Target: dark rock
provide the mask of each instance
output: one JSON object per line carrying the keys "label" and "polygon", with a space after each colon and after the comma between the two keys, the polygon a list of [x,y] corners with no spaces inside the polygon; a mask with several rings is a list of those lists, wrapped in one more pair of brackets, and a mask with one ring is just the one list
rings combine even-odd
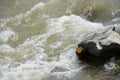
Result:
{"label": "dark rock", "polygon": [[78,43],[78,48],[76,49],[76,53],[79,59],[85,62],[86,63],[94,65],[94,64],[96,65],[100,65],[105,63],[105,62],[110,60],[110,58],[115,57],[117,60],[119,56],[120,58],[120,36],[117,32],[113,31],[116,29],[114,28],[112,29],[110,30],[112,31],[102,31],[98,33],[94,33],[97,35],[93,35],[93,38],[89,40],[84,41],[79,44]]}

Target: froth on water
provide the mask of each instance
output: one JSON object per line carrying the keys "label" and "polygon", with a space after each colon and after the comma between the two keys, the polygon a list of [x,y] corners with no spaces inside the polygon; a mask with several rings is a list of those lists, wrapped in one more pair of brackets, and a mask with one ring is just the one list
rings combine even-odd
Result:
{"label": "froth on water", "polygon": [[[92,80],[101,80],[101,76],[104,76],[103,78],[107,80],[106,75],[107,77],[112,74],[109,74],[103,70],[101,72],[101,68],[85,68],[89,65],[83,64],[81,63],[83,62],[78,61],[76,56],[75,53],[75,47],[76,49],[78,43],[82,41],[89,35],[92,33],[105,29],[105,27],[113,26],[117,26],[119,29],[120,23],[119,25],[120,20],[119,11],[120,6],[119,5],[119,0],[86,0],[88,1],[82,0],[28,0],[0,0],[0,80],[52,80],[54,79],[59,80],[63,79],[68,80],[83,80],[87,79]],[[116,78],[112,76],[111,78],[116,79],[119,77],[117,76]],[[100,75],[94,73],[98,71]],[[104,24],[108,25],[106,26],[102,25]],[[101,74],[106,74],[105,76],[103,75]],[[88,77],[84,77],[84,75],[86,76]],[[90,73],[92,74],[87,74]]]}

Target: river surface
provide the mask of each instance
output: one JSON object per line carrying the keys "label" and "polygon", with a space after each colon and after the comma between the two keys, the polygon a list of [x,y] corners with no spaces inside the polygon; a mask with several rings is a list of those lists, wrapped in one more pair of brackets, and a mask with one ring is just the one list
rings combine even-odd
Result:
{"label": "river surface", "polygon": [[107,64],[97,67],[92,67],[86,64],[85,64],[78,60],[76,55],[75,54],[75,50],[77,46],[77,44],[84,40],[89,34],[96,32],[110,26],[115,26],[117,27],[117,31],[120,32],[120,0],[0,0],[0,80],[120,80],[120,72],[115,70],[113,63],[112,66]]}

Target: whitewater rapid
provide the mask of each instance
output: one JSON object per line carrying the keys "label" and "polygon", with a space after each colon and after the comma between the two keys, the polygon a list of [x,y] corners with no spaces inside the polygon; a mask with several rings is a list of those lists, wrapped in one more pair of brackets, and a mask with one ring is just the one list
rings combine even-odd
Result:
{"label": "whitewater rapid", "polygon": [[[107,27],[116,26],[119,28],[120,24],[116,22],[118,21],[119,23],[120,18],[118,17],[113,19],[105,25],[99,22],[94,22],[88,21],[84,15],[80,15],[74,14],[74,8],[76,8],[77,4],[77,0],[73,1],[73,0],[68,1],[60,0],[48,0],[42,1],[44,2],[38,0],[31,8],[21,13],[15,13],[15,16],[0,18],[0,80],[83,80],[87,79],[92,80],[96,80],[98,79],[91,76],[86,72],[82,71],[87,65],[81,63],[77,58],[75,54],[75,50],[77,46],[77,44],[84,40],[91,34],[104,29]],[[19,6],[19,1],[16,1],[15,5]],[[58,71],[54,71],[56,67],[59,68]],[[87,13],[83,11],[81,14]],[[82,76],[86,75],[86,78]],[[99,76],[99,80],[102,78],[100,77]],[[80,0],[82,1],[80,3],[85,1]],[[95,7],[97,4],[93,6]],[[57,7],[55,6],[60,5]],[[101,6],[100,4],[99,7]],[[93,8],[96,9],[98,8]],[[96,69],[95,72],[97,71]]]}

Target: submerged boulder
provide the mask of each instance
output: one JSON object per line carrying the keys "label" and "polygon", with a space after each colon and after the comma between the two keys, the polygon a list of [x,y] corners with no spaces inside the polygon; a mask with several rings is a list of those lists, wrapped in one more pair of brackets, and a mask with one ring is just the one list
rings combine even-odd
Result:
{"label": "submerged boulder", "polygon": [[79,59],[85,62],[85,63],[92,64],[103,64],[108,61],[111,59],[109,58],[115,57],[115,59],[118,59],[120,56],[120,34],[114,31],[115,29],[115,27],[109,30],[109,28],[104,29],[106,30],[100,31],[99,31],[91,35],[90,36],[89,38],[79,44],[78,43],[78,48],[76,48],[76,53]]}

